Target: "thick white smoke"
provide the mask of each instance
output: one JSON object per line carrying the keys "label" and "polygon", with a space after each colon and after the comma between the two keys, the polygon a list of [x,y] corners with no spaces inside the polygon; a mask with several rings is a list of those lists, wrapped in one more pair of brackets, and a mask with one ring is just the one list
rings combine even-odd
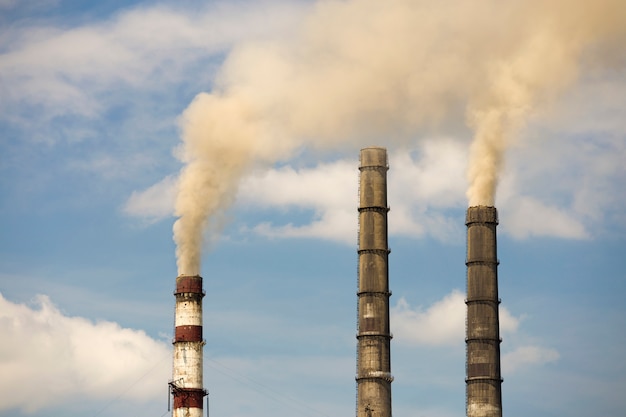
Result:
{"label": "thick white smoke", "polygon": [[538,111],[551,97],[573,82],[588,62],[601,63],[623,50],[626,28],[626,3],[620,0],[600,0],[595,2],[558,0],[466,1],[375,0],[319,1],[297,31],[280,39],[242,43],[233,49],[221,70],[212,92],[199,94],[182,116],[182,158],[186,164],[180,178],[176,212],[179,217],[174,228],[180,274],[199,274],[203,230],[219,228],[221,214],[231,204],[242,176],[258,165],[270,164],[285,158],[302,146],[330,148],[415,141],[424,133],[464,119],[475,133],[470,158],[468,199],[470,205],[492,205],[505,150],[531,113]]}
{"label": "thick white smoke", "polygon": [[483,75],[485,83],[481,90],[468,97],[468,123],[475,131],[469,163],[469,188],[467,194],[470,206],[479,205],[494,205],[496,187],[503,162],[504,152],[531,113],[574,81],[582,68],[589,64],[586,60],[602,65],[604,60],[610,63],[612,51],[623,56],[624,50],[619,44],[624,41],[626,30],[626,3],[618,1],[603,1],[592,4],[582,1],[553,0],[545,2],[524,2],[516,13],[515,24],[519,33],[501,56],[494,56],[485,62]]}

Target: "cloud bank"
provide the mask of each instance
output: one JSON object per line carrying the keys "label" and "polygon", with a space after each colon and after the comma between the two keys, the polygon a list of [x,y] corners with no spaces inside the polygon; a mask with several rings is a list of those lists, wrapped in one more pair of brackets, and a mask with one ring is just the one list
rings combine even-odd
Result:
{"label": "cloud bank", "polygon": [[[405,298],[400,298],[396,304],[390,310],[391,327],[394,337],[394,342],[403,345],[422,347],[462,346],[465,330],[466,306],[464,302],[465,295],[458,290],[454,290],[440,300],[425,308],[421,306],[412,307]],[[515,345],[512,350],[503,354],[501,360],[503,374],[509,374],[514,373],[528,366],[540,366],[558,360],[560,355],[557,350],[533,344]],[[514,317],[505,307],[500,306],[499,310],[500,328],[500,334],[511,335],[517,333],[523,317]]]}
{"label": "cloud bank", "polygon": [[0,332],[7,343],[0,344],[0,374],[5,376],[0,383],[3,394],[0,399],[0,410],[19,409],[25,412],[33,412],[40,409],[65,402],[72,398],[108,399],[119,398],[140,402],[150,401],[163,395],[163,382],[169,378],[171,352],[167,343],[152,339],[142,331],[123,328],[114,322],[100,321],[95,323],[83,318],[66,316],[44,295],[37,296],[32,306],[9,302],[0,293]]}
{"label": "cloud bank", "polygon": [[558,360],[560,356],[559,352],[554,349],[537,346],[529,345],[519,347],[512,351],[504,354],[502,357],[502,372],[506,375],[532,365],[541,365]]}
{"label": "cloud bank", "polygon": [[250,38],[261,38],[292,29],[305,9],[302,2],[284,1],[268,1],[258,5],[243,7],[240,2],[212,2],[198,6],[166,4],[130,6],[100,20],[90,20],[86,17],[61,20],[53,14],[47,16],[46,9],[54,10],[57,2],[51,1],[46,6],[16,3],[17,16],[28,16],[5,25],[0,40],[0,71],[3,81],[0,85],[0,121],[10,128],[24,132],[29,141],[49,146],[86,141],[97,143],[108,134],[108,140],[129,152],[138,153],[130,144],[149,139],[155,147],[155,136],[164,143],[163,130],[175,140],[176,118],[192,96],[211,85],[223,56],[234,44]]}
{"label": "cloud bank", "polygon": [[[567,163],[555,168],[551,162],[556,151],[546,152],[540,146],[513,156],[510,169],[503,175],[499,208],[501,222],[498,233],[520,239],[543,237],[567,239],[587,239],[595,237],[594,233],[606,233],[606,219],[613,218],[612,225],[626,225],[612,209],[623,206],[626,197],[615,191],[626,177],[626,171],[614,165],[626,152],[615,145],[605,148],[606,153],[598,150],[592,161],[585,162],[582,156],[568,158]],[[353,245],[356,239],[358,195],[358,162],[350,157],[299,168],[296,164],[256,170],[242,180],[235,201],[236,208],[244,212],[254,212],[257,223],[239,225],[238,233],[252,233],[272,238],[308,238],[328,240]],[[416,148],[390,151],[390,169],[388,174],[389,234],[417,239],[432,238],[444,242],[462,242],[465,231],[462,218],[466,205],[464,177],[468,145],[451,138],[424,139]],[[177,179],[170,176],[144,190],[133,192],[122,208],[126,214],[152,221],[173,217]],[[570,153],[580,144],[573,140],[556,139],[552,142],[561,152]],[[561,175],[558,170],[564,170],[563,175],[585,175],[582,180],[545,181],[546,176]],[[611,169],[599,169],[608,165]]]}
{"label": "cloud bank", "polygon": [[[426,346],[434,346],[457,345],[463,342],[462,336],[465,332],[465,318],[466,314],[465,295],[458,290],[454,290],[441,300],[425,309],[420,306],[412,308],[404,298],[400,298],[397,303],[390,311],[394,339],[401,343]],[[521,319],[512,316],[508,310],[500,306],[500,332],[516,332]]]}

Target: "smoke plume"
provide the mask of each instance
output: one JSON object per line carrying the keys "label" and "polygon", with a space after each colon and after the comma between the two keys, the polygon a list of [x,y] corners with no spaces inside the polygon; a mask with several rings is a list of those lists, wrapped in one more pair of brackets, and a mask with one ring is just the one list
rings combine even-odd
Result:
{"label": "smoke plume", "polygon": [[469,158],[469,205],[494,205],[497,182],[505,152],[530,115],[538,111],[557,94],[577,80],[580,72],[592,64],[601,67],[618,53],[622,55],[626,29],[626,3],[620,0],[599,0],[592,3],[580,0],[453,1],[434,2],[422,0],[318,1],[301,23],[297,32],[275,39],[244,42],[234,48],[227,58],[210,93],[200,93],[183,113],[181,158],[186,164],[180,177],[176,211],[179,218],[174,228],[180,274],[199,274],[203,230],[219,230],[221,215],[234,199],[240,179],[255,168],[286,159],[302,146],[335,149],[375,144],[410,144],[424,135],[464,121],[475,132]]}

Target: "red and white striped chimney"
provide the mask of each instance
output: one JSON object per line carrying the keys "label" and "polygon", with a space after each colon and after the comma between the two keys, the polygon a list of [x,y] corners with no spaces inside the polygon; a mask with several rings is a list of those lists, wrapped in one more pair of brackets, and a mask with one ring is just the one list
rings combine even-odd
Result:
{"label": "red and white striped chimney", "polygon": [[203,398],[207,395],[207,391],[203,388],[203,348],[204,344],[202,330],[202,300],[205,294],[202,287],[202,277],[181,275],[176,278],[176,290],[174,294],[176,298],[175,321],[173,378],[170,384],[173,401],[173,408],[172,417],[201,417],[203,413]]}

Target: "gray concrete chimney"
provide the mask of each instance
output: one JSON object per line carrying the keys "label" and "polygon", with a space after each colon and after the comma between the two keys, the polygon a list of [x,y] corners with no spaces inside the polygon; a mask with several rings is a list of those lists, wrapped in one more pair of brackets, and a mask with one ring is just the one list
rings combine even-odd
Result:
{"label": "gray concrete chimney", "polygon": [[390,342],[391,338],[389,314],[389,299],[391,294],[388,283],[388,254],[387,214],[389,210],[387,203],[387,175],[388,165],[386,149],[377,147],[361,149],[360,158],[359,240],[358,294],[357,371],[357,417],[391,417],[391,383],[393,379],[390,367]]}
{"label": "gray concrete chimney", "polygon": [[466,366],[466,417],[502,417],[500,352],[499,317],[499,307],[497,267],[499,262],[497,256],[496,227],[498,223],[497,211],[495,207],[485,206],[468,207],[466,218],[467,232],[467,277]]}

